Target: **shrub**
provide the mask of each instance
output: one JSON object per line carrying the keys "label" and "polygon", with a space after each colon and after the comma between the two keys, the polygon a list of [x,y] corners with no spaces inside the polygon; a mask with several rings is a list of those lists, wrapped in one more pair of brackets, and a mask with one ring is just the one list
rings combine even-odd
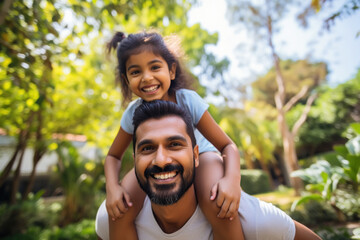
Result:
{"label": "shrub", "polygon": [[19,240],[17,239],[26,240],[39,240],[37,239],[46,240],[70,240],[74,239],[79,240],[96,240],[97,238],[95,231],[95,223],[94,219],[86,219],[74,224],[70,224],[63,228],[55,227],[47,229],[42,229],[38,226],[34,226],[30,227],[27,231],[23,233],[19,233],[3,238],[3,240]]}
{"label": "shrub", "polygon": [[263,193],[271,191],[269,177],[265,172],[261,170],[257,170],[253,169],[254,170],[241,170],[241,186],[244,191],[249,194],[254,194]]}
{"label": "shrub", "polygon": [[293,219],[307,226],[318,226],[322,224],[322,223],[326,223],[330,221],[337,221],[337,217],[335,212],[334,211],[330,206],[319,203],[321,202],[314,201],[310,201],[306,203],[301,207],[294,211],[291,211],[289,214]]}
{"label": "shrub", "polygon": [[7,236],[17,233],[25,233],[30,226],[37,226],[41,228],[50,227],[56,222],[57,214],[52,208],[46,208],[46,207],[43,201],[40,197],[43,192],[40,191],[36,195],[30,194],[27,200],[19,201],[15,204],[11,205],[5,204],[0,205],[0,237]]}

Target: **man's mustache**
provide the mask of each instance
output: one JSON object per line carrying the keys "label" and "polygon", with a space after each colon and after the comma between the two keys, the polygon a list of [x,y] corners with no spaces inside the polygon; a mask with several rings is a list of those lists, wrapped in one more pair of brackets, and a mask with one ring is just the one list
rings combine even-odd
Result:
{"label": "man's mustache", "polygon": [[182,173],[184,170],[183,166],[182,166],[178,164],[169,164],[162,168],[160,167],[155,165],[147,168],[144,173],[145,177],[147,178],[151,175],[152,175],[163,172],[167,172],[176,171],[180,173]]}

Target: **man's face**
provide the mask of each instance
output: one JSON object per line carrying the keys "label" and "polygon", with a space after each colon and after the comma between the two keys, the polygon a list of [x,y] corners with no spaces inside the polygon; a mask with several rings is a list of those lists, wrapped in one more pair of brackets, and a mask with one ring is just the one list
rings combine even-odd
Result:
{"label": "man's face", "polygon": [[167,116],[159,119],[151,119],[146,121],[140,125],[135,133],[137,137],[134,156],[135,162],[135,170],[136,176],[141,187],[147,194],[154,203],[162,205],[168,205],[177,202],[190,186],[193,184],[195,169],[198,165],[198,147],[192,148],[191,140],[186,131],[185,123],[180,117],[174,116]]}

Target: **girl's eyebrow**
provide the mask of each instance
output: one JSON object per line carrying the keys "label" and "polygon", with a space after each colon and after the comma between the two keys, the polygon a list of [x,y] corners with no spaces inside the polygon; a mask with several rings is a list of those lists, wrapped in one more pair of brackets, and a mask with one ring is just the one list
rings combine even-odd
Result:
{"label": "girl's eyebrow", "polygon": [[[147,64],[150,65],[154,63],[162,63],[164,62],[158,59],[155,59],[151,61]],[[132,64],[134,65],[130,65],[127,70],[128,72],[131,68],[135,68],[139,66],[140,65]]]}

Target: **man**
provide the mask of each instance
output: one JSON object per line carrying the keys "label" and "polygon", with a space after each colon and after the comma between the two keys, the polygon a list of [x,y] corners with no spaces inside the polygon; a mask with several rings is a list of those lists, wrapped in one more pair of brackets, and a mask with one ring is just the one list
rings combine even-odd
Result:
{"label": "man", "polygon": [[[153,240],[164,239],[202,239],[207,240],[213,238],[211,226],[206,219],[198,206],[195,193],[194,182],[195,168],[199,165],[198,156],[198,151],[191,121],[187,112],[174,103],[165,101],[155,101],[140,105],[135,113],[133,121],[134,125],[133,144],[136,177],[140,186],[147,194],[143,207],[137,218],[135,223],[139,239]],[[292,219],[279,209],[268,203],[263,202],[242,192],[239,210],[242,226],[245,238],[249,240],[256,239],[262,240],[267,239],[321,239],[309,229]],[[104,240],[110,238],[115,239],[124,235],[123,226],[119,226],[116,221],[109,221],[104,202],[97,213],[96,230],[99,237]],[[243,240],[243,235],[238,237]]]}

